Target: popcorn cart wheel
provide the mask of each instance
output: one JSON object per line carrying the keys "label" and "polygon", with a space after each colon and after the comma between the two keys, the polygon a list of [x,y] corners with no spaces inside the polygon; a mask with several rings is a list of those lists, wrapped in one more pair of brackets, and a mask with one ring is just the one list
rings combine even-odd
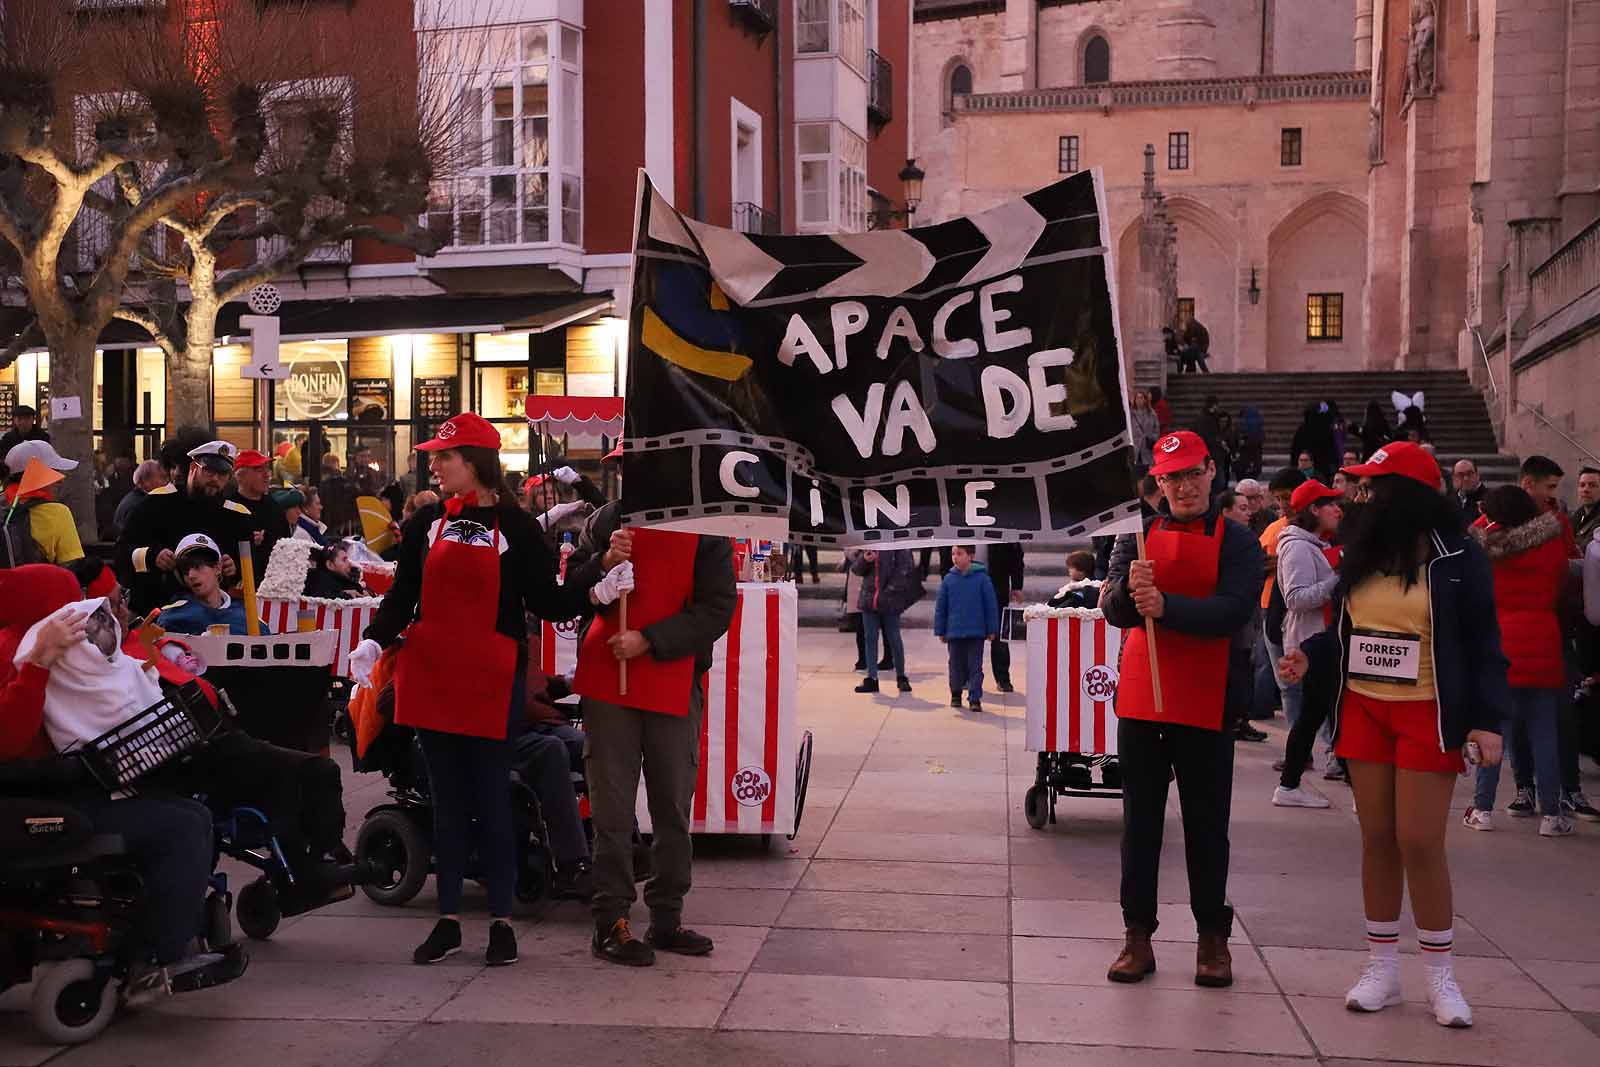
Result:
{"label": "popcorn cart wheel", "polygon": [[[1037,830],[1056,822],[1055,803],[1060,796],[1095,797],[1120,800],[1123,794],[1119,763],[1116,756],[1060,752],[1039,752],[1035,784],[1028,788],[1024,798],[1024,815],[1030,827]],[[1096,781],[1094,773],[1098,768],[1101,780]]]}
{"label": "popcorn cart wheel", "polygon": [[813,743],[813,733],[808,730],[804,732],[796,759],[796,796],[793,832],[787,835],[788,840],[794,840],[799,831],[808,789],[809,777],[812,763]]}

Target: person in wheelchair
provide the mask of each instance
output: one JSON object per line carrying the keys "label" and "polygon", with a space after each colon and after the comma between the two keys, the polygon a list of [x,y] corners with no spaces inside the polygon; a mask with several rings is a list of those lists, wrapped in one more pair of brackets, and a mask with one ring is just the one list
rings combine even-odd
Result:
{"label": "person in wheelchair", "polygon": [[[127,995],[134,998],[229,980],[242,974],[249,958],[238,945],[221,955],[193,952],[195,938],[203,928],[204,900],[212,865],[212,817],[206,806],[169,790],[142,789],[137,796],[115,798],[84,784],[57,796],[86,815],[98,833],[119,835],[143,882],[142,906],[136,916]],[[104,660],[107,638],[116,639],[116,622],[106,610],[62,612],[79,601],[80,587],[70,571],[46,564],[0,570],[0,763],[48,759],[55,751],[45,715],[51,680],[59,673],[73,674],[73,660]]]}
{"label": "person in wheelchair", "polygon": [[556,872],[551,892],[555,898],[589,901],[593,894],[590,846],[573,786],[572,774],[575,769],[581,770],[585,733],[564,715],[556,702],[572,692],[565,678],[548,676],[536,665],[529,663],[526,673],[526,720],[521,732],[513,735],[513,768],[537,797],[545,821]]}
{"label": "person in wheelchair", "polygon": [[[226,626],[229,634],[245,635],[248,631],[244,604],[229,597],[222,587],[221,563],[223,555],[218,545],[204,533],[191,533],[180,540],[175,553],[174,571],[179,581],[191,594],[163,606],[156,620],[161,629],[176,633],[205,634],[214,626]],[[260,633],[271,634],[264,623]]]}
{"label": "person in wheelchair", "polygon": [[[163,766],[141,783],[140,790],[201,797],[218,813],[251,807],[265,813],[295,883],[282,901],[282,915],[293,915],[351,897],[353,872],[343,840],[344,814],[339,766],[328,758],[274,746],[235,729],[221,731],[183,760]],[[70,616],[88,620],[70,656],[63,656],[44,686],[43,726],[53,751],[66,752],[97,737],[161,698],[160,681],[176,687],[195,679],[170,659],[159,655],[153,668],[145,662],[137,637],[125,644],[122,638],[130,623],[122,587],[112,584],[104,596],[68,604],[31,627],[18,647],[19,662],[30,647],[30,637],[54,618]],[[105,571],[91,579],[91,588],[105,588]],[[83,591],[73,579],[73,592]]]}

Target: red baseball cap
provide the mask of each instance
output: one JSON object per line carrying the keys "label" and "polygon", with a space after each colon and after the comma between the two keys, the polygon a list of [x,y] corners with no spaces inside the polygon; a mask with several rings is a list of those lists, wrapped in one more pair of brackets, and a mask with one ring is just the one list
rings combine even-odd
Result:
{"label": "red baseball cap", "polygon": [[437,451],[468,447],[480,447],[499,450],[501,446],[500,434],[490,422],[473,412],[464,412],[449,419],[438,427],[435,438],[417,445],[417,449],[423,451]]}
{"label": "red baseball cap", "polygon": [[245,450],[240,452],[235,461],[235,468],[240,469],[261,467],[268,466],[272,459],[257,450]]}
{"label": "red baseball cap", "polygon": [[1304,482],[1293,491],[1290,504],[1292,512],[1299,512],[1321,501],[1341,498],[1343,493],[1313,479]]}
{"label": "red baseball cap", "polygon": [[1437,459],[1418,444],[1406,441],[1399,441],[1386,444],[1375,452],[1365,463],[1343,468],[1343,473],[1358,478],[1396,475],[1413,479],[1437,491],[1441,485],[1441,472]]}
{"label": "red baseball cap", "polygon": [[1203,466],[1210,457],[1204,441],[1194,432],[1179,430],[1161,437],[1153,447],[1154,463],[1150,471],[1151,476],[1159,476]]}

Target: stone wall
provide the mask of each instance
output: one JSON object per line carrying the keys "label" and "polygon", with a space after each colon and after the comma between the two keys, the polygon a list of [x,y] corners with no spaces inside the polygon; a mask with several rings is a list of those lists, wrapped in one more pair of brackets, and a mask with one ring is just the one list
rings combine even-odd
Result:
{"label": "stone wall", "polygon": [[[1600,321],[1589,333],[1544,360],[1513,370],[1513,386],[1518,404],[1506,421],[1503,448],[1520,456],[1536,453],[1550,456],[1567,471],[1568,477],[1563,489],[1570,492],[1579,467],[1600,465],[1593,457],[1600,454],[1600,372]],[[1527,408],[1536,407],[1568,436],[1555,432]],[[1590,454],[1587,458],[1566,437],[1577,439]]]}

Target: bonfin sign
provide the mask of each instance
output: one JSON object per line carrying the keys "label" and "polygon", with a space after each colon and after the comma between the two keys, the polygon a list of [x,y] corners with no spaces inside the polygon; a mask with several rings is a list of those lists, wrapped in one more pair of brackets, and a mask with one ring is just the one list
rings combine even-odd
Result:
{"label": "bonfin sign", "polygon": [[1106,246],[1103,198],[1098,172],[1086,172],[983,213],[925,227],[822,236],[765,236],[712,227],[679,215],[641,175],[630,323],[623,508],[630,523],[821,545],[902,544],[908,547],[957,541],[1063,539],[1132,529],[1139,513]]}

